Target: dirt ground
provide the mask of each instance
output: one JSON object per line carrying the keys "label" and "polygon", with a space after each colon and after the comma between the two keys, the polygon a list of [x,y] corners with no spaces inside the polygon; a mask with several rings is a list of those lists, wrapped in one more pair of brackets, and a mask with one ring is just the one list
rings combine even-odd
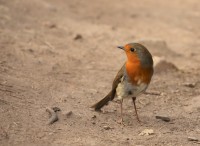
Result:
{"label": "dirt ground", "polygon": [[[195,137],[200,141],[200,35],[200,0],[192,0],[157,1],[143,0],[108,0],[95,1],[89,0],[36,0],[32,1],[24,0],[0,0],[0,145],[35,145],[106,146],[130,145],[135,146],[162,146],[181,146],[200,145],[199,141],[189,141],[187,137]],[[137,98],[138,111],[142,124],[138,123],[134,114],[134,109],[131,100],[124,100],[124,111],[125,127],[117,123],[120,117],[120,104],[113,101],[100,112],[93,111],[89,107],[107,94],[111,88],[112,81],[126,58],[125,53],[115,47],[131,42],[140,42],[148,48],[155,58],[162,59],[165,63],[161,62],[155,68],[155,72],[151,84],[147,91],[151,94],[144,94]],[[58,113],[59,120],[51,125],[46,124],[49,118],[46,107],[57,107],[61,109]],[[170,123],[155,118],[155,116],[166,116],[170,118]],[[146,129],[154,130],[150,135],[140,135]]]}

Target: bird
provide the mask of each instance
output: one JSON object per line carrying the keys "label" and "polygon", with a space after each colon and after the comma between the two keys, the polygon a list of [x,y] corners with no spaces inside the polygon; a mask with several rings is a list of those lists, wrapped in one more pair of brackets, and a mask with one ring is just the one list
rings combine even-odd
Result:
{"label": "bird", "polygon": [[140,119],[139,119],[135,102],[137,97],[146,91],[151,81],[154,72],[152,55],[151,54],[146,47],[139,43],[130,43],[123,46],[116,47],[124,51],[127,57],[127,59],[124,64],[118,72],[112,84],[112,87],[109,93],[101,100],[95,104],[90,107],[95,109],[95,111],[100,111],[103,106],[108,104],[108,102],[113,100],[116,96],[120,103],[120,110],[121,116],[119,122],[119,123],[124,125],[123,120],[123,100],[126,99],[131,99],[132,97],[132,100],[134,107],[137,120],[140,124]]}

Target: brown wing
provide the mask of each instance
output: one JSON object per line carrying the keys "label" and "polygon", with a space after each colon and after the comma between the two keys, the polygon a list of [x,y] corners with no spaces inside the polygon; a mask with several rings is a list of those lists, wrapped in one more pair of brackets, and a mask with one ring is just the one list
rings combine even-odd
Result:
{"label": "brown wing", "polygon": [[112,87],[112,93],[113,97],[112,95],[110,100],[113,100],[115,96],[116,90],[116,89],[118,85],[121,81],[122,76],[123,78],[125,68],[125,64],[124,64],[117,74],[113,82]]}

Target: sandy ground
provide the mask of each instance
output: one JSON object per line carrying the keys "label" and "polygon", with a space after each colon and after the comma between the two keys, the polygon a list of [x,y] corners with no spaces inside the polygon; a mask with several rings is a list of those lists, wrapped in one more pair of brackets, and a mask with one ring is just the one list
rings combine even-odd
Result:
{"label": "sandy ground", "polygon": [[[200,42],[200,0],[177,0],[171,1],[127,0],[123,1],[117,0],[103,0],[99,1],[85,0],[36,0],[32,1],[24,0],[0,0],[0,145],[47,145],[94,146],[107,145],[114,146],[121,145],[144,146],[150,145],[177,146],[199,145],[199,142],[189,141],[187,137],[195,137],[200,141]],[[126,58],[125,54],[115,47],[119,45],[123,45],[132,42],[140,42],[148,48],[154,57],[161,58],[172,64],[158,64],[148,92],[155,94],[145,94],[137,98],[138,110],[142,125],[137,122],[131,100],[126,100],[124,104],[124,117],[126,126],[121,126],[117,122],[120,116],[119,102],[112,102],[99,113],[88,108],[93,104],[105,96],[110,91],[112,80]],[[46,107],[57,107],[61,109],[58,113],[59,120],[51,125],[46,125],[49,117]],[[154,117],[159,115],[169,117],[171,122],[165,122]],[[153,133],[149,135],[140,135],[146,129],[152,129]],[[71,111],[71,115],[67,114]]]}

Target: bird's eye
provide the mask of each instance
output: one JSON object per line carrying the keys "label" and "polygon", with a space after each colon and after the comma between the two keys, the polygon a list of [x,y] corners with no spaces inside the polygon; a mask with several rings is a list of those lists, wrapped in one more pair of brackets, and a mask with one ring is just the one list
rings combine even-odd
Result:
{"label": "bird's eye", "polygon": [[131,52],[135,52],[137,50],[135,48],[131,48],[130,50]]}

